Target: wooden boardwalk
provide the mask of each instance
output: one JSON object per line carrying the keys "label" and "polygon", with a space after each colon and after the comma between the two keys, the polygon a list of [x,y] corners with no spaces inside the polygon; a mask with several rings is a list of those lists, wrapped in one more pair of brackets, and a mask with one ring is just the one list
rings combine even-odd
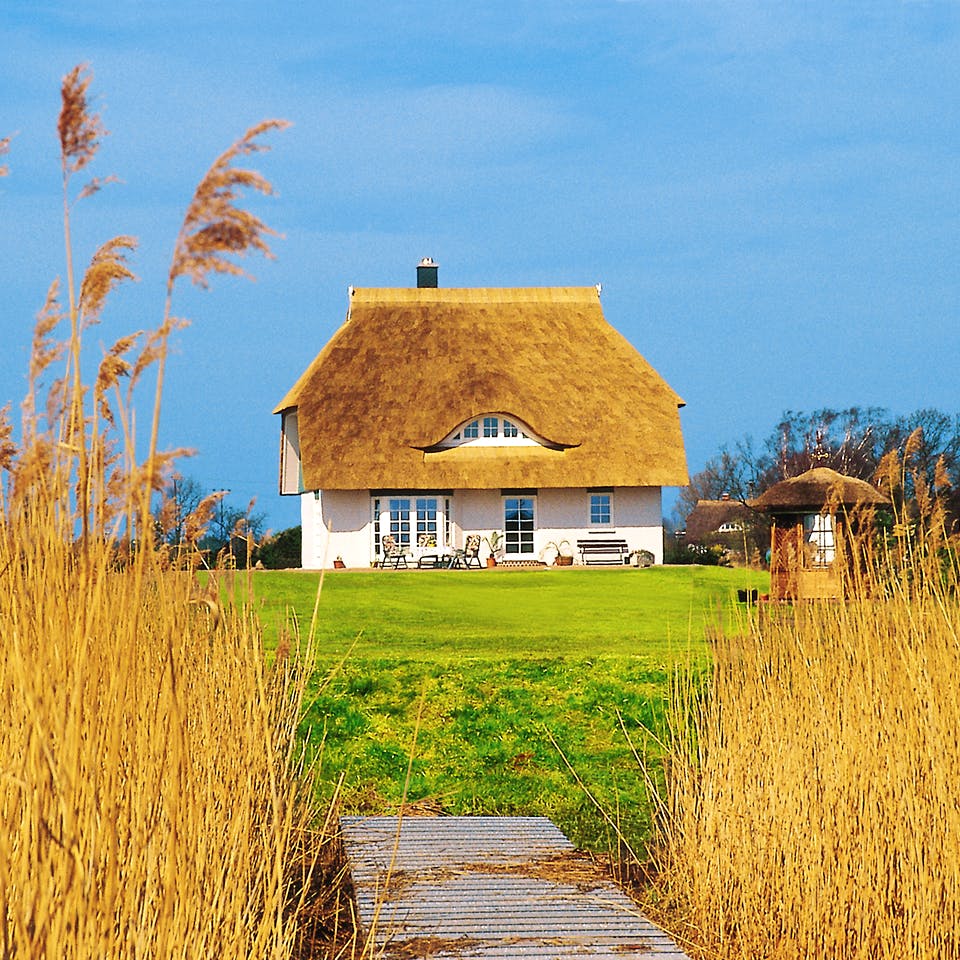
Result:
{"label": "wooden boardwalk", "polygon": [[384,957],[474,960],[536,958],[604,958],[622,960],[626,956],[649,956],[663,960],[688,960],[665,933],[639,915],[636,905],[546,818],[510,817],[405,817],[399,825],[396,817],[342,817],[341,831],[364,935],[372,934]]}

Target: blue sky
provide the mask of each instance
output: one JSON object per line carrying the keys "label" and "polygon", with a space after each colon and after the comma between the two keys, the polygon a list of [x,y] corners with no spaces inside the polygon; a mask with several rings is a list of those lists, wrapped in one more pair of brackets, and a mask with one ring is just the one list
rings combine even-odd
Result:
{"label": "blue sky", "polygon": [[207,293],[180,287],[174,311],[192,322],[176,338],[163,409],[162,444],[199,450],[181,469],[210,488],[227,488],[238,507],[255,496],[274,530],[299,522],[296,500],[275,495],[279,422],[269,411],[345,317],[348,286],[409,286],[421,256],[437,259],[442,286],[603,285],[604,313],[687,401],[682,417],[691,472],[700,469],[721,443],[767,434],[783,411],[874,404],[902,414],[928,405],[959,413],[957,373],[960,356],[960,4],[930,2],[742,2],[567,0],[455,3],[206,2],[5,0],[0,7],[0,136],[16,133],[0,188],[0,288],[3,292],[0,403],[22,399],[31,328],[50,280],[64,273],[56,131],[60,79],[76,62],[90,63],[96,104],[109,131],[92,173],[122,180],[75,208],[75,235],[80,263],[107,237],[128,232],[141,240],[133,265],[141,280],[114,298],[89,343],[107,346],[123,333],[159,323],[171,246],[194,187],[214,158],[256,121],[277,116],[293,123],[256,162],[279,195],[250,203],[279,233],[273,262],[252,261],[256,283],[217,278]]}

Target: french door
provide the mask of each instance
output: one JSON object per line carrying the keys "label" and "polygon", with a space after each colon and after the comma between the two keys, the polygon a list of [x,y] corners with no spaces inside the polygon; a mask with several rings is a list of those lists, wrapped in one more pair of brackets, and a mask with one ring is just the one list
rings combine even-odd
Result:
{"label": "french door", "polygon": [[385,496],[372,498],[372,513],[375,557],[380,554],[382,535],[389,534],[401,549],[408,550],[420,544],[422,538],[426,538],[433,546],[442,547],[449,544],[451,507],[450,497],[427,495],[423,496]]}

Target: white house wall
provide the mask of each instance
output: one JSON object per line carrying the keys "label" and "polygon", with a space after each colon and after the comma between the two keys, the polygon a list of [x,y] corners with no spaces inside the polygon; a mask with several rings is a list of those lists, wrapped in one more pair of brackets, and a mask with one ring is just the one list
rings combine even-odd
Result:
{"label": "white house wall", "polygon": [[370,492],[365,491],[330,491],[304,493],[301,498],[302,545],[302,566],[307,569],[332,568],[335,557],[342,557],[346,565],[352,567],[365,567],[370,565],[372,548],[372,533],[370,521]]}
{"label": "white house wall", "polygon": [[644,549],[653,554],[657,565],[663,563],[662,489],[658,487],[615,488],[613,526],[617,533],[611,532],[611,536],[621,536],[627,539],[631,549]]}
{"label": "white house wall", "polygon": [[[577,539],[626,539],[630,550],[645,549],[654,555],[656,564],[663,563],[660,487],[613,488],[611,525],[597,526],[589,523],[589,493],[585,488],[541,489],[536,495],[536,523],[533,558],[537,559],[551,541],[568,540],[575,551]],[[302,560],[305,569],[331,568],[336,557],[342,557],[347,567],[368,567],[373,559],[373,533],[370,491],[326,491],[319,495],[309,491],[301,496],[301,513],[303,537]],[[452,499],[452,546],[462,547],[466,536],[474,532],[485,536],[494,530],[503,530],[503,498],[499,490],[455,490]],[[327,525],[331,528],[328,544]]]}

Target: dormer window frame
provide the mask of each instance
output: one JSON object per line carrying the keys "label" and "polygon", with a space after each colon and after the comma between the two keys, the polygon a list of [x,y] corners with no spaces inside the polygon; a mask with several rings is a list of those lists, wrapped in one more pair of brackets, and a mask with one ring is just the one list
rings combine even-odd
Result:
{"label": "dormer window frame", "polygon": [[719,533],[740,533],[744,532],[744,525],[742,521],[738,520],[727,520],[720,524],[716,531]]}
{"label": "dormer window frame", "polygon": [[518,446],[539,446],[551,449],[564,449],[560,445],[552,443],[534,432],[521,420],[512,414],[488,413],[472,418],[468,421],[459,425],[454,431],[429,450],[438,452],[463,446],[509,447]]}

